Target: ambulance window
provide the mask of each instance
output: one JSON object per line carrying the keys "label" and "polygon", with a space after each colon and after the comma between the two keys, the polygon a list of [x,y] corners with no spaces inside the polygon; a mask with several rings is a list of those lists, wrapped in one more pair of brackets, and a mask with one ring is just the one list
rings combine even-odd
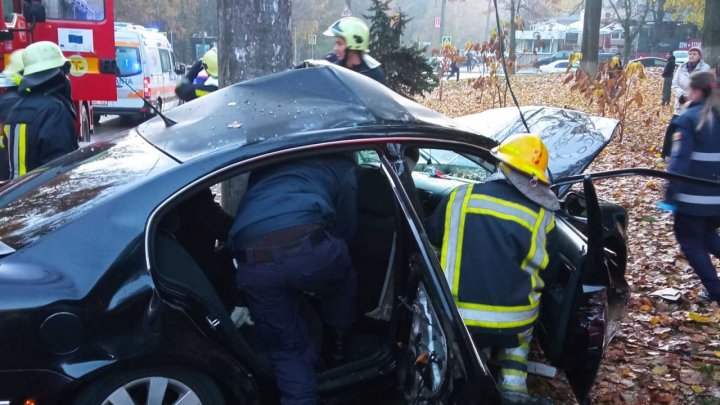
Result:
{"label": "ambulance window", "polygon": [[2,5],[4,17],[5,22],[12,22],[13,16],[13,8],[14,10],[13,0],[2,0]]}
{"label": "ambulance window", "polygon": [[46,9],[46,17],[49,19],[75,20],[88,21],[102,21],[105,17],[105,0],[47,0],[43,2]]}
{"label": "ambulance window", "polygon": [[171,63],[170,56],[168,51],[160,48],[159,53],[160,51],[160,56],[162,71],[163,73],[170,72],[171,70]]}
{"label": "ambulance window", "polygon": [[119,76],[122,77],[133,76],[142,73],[142,66],[139,48],[134,47],[118,46],[116,49],[116,61],[119,72]]}

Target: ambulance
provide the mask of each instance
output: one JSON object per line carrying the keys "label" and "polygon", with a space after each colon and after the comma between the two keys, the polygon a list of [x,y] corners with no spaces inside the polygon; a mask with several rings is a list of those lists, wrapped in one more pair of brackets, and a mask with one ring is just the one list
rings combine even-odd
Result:
{"label": "ambulance", "polygon": [[94,121],[98,122],[101,115],[117,115],[129,119],[151,117],[153,112],[142,99],[147,101],[160,111],[165,111],[178,105],[180,101],[175,94],[174,90],[184,74],[185,66],[177,63],[171,45],[165,36],[154,29],[149,29],[138,25],[115,22],[115,48],[117,68],[116,86],[117,92],[117,101],[93,101]]}

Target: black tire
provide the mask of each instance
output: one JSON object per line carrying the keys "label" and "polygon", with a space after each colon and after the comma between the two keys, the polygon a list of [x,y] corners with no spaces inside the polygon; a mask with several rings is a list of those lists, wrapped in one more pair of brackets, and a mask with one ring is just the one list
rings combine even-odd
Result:
{"label": "black tire", "polygon": [[83,104],[81,108],[80,115],[80,141],[85,142],[90,142],[91,135],[90,128],[90,118],[87,106]]}
{"label": "black tire", "polygon": [[[185,395],[190,396],[194,395],[197,399],[194,403],[205,405],[225,405],[225,399],[214,381],[206,375],[194,371],[167,367],[153,367],[144,369],[123,371],[112,373],[91,383],[72,400],[71,405],[118,405],[153,404],[162,405],[175,403],[179,397]],[[154,379],[152,383],[159,382],[161,388],[163,383],[168,383],[162,391],[162,400],[153,402],[148,400],[151,384],[150,379]],[[160,389],[157,384],[153,386],[155,393],[160,393]],[[121,401],[122,397],[132,401]]]}

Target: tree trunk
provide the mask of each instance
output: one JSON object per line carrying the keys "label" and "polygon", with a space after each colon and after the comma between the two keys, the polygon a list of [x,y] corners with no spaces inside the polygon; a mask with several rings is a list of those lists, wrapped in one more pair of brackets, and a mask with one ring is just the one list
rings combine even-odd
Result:
{"label": "tree trunk", "polygon": [[224,86],[241,81],[284,70],[290,67],[292,62],[292,43],[289,25],[291,11],[290,0],[218,0],[219,42],[218,50],[219,55],[220,85]]}
{"label": "tree trunk", "polygon": [[[219,62],[219,81],[221,87],[246,80],[284,70],[292,66],[292,42],[290,26],[291,7],[290,0],[218,0],[219,42],[218,46]],[[247,186],[247,175],[243,175],[221,183],[221,206],[233,215]]]}
{"label": "tree trunk", "polygon": [[582,49],[583,58],[581,62],[581,69],[589,73],[593,78],[597,71],[598,63],[599,33],[602,14],[602,2],[595,0],[586,0],[583,30]]}
{"label": "tree trunk", "polygon": [[704,23],[703,34],[703,59],[714,68],[720,65],[720,24],[710,22],[715,22],[720,21],[720,1],[714,0],[712,1],[705,1]]}
{"label": "tree trunk", "polygon": [[[657,53],[657,48],[659,43],[663,37],[664,30],[665,26],[664,22],[665,10],[665,4],[667,0],[658,0],[656,4],[655,23],[653,29],[653,37],[652,47],[655,56]],[[656,55],[660,57],[664,57],[664,55]]]}
{"label": "tree trunk", "polygon": [[634,36],[632,33],[632,28],[628,20],[627,26],[623,25],[624,30],[624,37],[623,60],[623,65],[627,65],[631,55]]}

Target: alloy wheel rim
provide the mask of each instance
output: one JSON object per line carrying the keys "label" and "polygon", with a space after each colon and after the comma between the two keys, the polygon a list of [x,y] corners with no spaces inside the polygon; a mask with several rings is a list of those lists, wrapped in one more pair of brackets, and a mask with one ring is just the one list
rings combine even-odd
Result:
{"label": "alloy wheel rim", "polygon": [[171,378],[159,376],[152,376],[131,381],[118,388],[109,395],[102,403],[102,405],[202,405],[198,395],[189,387],[181,382]]}

